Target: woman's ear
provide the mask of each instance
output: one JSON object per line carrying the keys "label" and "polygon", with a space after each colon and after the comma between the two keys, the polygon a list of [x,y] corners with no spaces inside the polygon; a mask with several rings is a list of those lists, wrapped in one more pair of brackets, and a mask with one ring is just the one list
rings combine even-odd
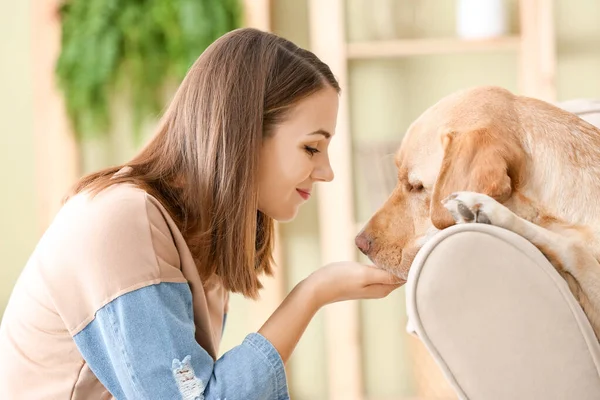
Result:
{"label": "woman's ear", "polygon": [[523,153],[520,146],[499,135],[495,135],[488,127],[465,132],[450,132],[442,136],[442,144],[444,152],[440,170],[433,190],[430,208],[430,217],[434,226],[439,229],[447,228],[455,223],[449,211],[443,206],[442,201],[454,192],[461,191],[469,191],[485,194],[501,202],[506,201],[511,195],[518,177],[523,158]]}

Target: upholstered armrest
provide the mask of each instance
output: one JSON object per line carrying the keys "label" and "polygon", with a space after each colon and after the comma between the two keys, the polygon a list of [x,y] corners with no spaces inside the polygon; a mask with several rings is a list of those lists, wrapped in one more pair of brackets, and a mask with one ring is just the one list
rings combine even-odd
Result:
{"label": "upholstered armrest", "polygon": [[407,329],[418,336],[423,342],[461,398],[471,400],[600,399],[600,347],[584,313],[570,292],[566,283],[537,248],[521,237],[509,231],[489,225],[466,224],[451,227],[439,233],[420,250],[410,271],[406,288],[409,323]]}

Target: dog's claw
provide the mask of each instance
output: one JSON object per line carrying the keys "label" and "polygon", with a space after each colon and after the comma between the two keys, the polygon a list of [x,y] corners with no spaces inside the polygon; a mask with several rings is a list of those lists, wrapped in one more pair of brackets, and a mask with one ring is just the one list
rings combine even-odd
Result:
{"label": "dog's claw", "polygon": [[457,207],[457,209],[460,215],[464,218],[465,222],[471,222],[476,219],[476,215],[463,203],[462,202],[458,202]]}
{"label": "dog's claw", "polygon": [[489,196],[483,194],[471,192],[457,192],[452,194],[442,201],[443,205],[451,214],[456,223],[476,223],[491,224],[499,226],[508,227],[514,214],[507,208]]}
{"label": "dog's claw", "polygon": [[491,224],[491,222],[487,215],[485,213],[479,212],[477,216],[476,222],[479,223],[487,224]]}

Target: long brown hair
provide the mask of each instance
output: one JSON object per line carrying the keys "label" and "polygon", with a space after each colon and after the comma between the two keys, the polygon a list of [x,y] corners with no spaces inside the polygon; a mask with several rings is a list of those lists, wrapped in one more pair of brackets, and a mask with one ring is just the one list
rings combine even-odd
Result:
{"label": "long brown hair", "polygon": [[[201,277],[206,280],[214,274],[220,276],[226,289],[255,299],[262,286],[258,278],[261,273],[272,275],[272,253],[274,238],[273,220],[258,210],[257,170],[262,139],[272,134],[273,127],[285,120],[288,111],[299,101],[327,86],[339,92],[340,88],[330,69],[313,54],[276,35],[249,28],[233,30],[217,40],[203,52],[190,69],[161,120],[156,133],[147,145],[129,162],[94,173],[82,178],[74,187],[72,194],[86,190],[94,194],[113,184],[128,182],[137,185],[157,198],[167,209],[185,238],[194,258]],[[125,166],[131,167],[127,174],[113,176]]]}

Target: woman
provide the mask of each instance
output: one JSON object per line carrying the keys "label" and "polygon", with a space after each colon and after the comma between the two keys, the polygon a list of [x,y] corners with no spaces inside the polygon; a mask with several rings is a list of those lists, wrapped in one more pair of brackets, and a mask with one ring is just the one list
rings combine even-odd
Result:
{"label": "woman", "polygon": [[83,177],[35,249],[14,290],[0,328],[0,387],[7,391],[6,399],[104,399],[113,396],[118,399],[289,399],[284,366],[314,313],[325,304],[344,300],[384,297],[400,285],[387,272],[348,261],[321,267],[295,287],[262,328],[217,360],[217,352],[227,310],[228,291],[255,298],[260,288],[259,275],[272,273],[273,220],[288,221],[311,195],[313,184],[334,179],[326,151],[335,131],[339,86],[329,68],[312,54],[279,37],[252,29],[241,29],[228,33],[209,47],[192,66],[149,144],[131,162]]}

